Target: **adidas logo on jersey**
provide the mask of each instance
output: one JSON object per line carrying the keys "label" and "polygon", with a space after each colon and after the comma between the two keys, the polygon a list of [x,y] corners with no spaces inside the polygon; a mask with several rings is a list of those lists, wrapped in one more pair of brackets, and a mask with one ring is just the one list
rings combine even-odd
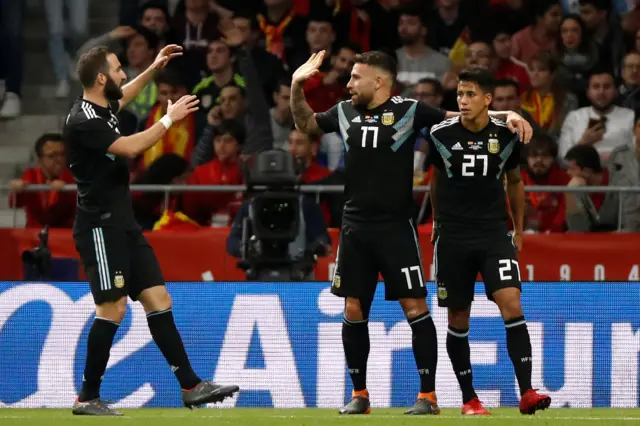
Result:
{"label": "adidas logo on jersey", "polygon": [[459,143],[461,142],[457,142],[452,148],[452,150],[463,150],[463,148],[461,144]]}
{"label": "adidas logo on jersey", "polygon": [[352,121],[352,123],[361,123],[361,118],[362,117],[359,116],[355,117]]}

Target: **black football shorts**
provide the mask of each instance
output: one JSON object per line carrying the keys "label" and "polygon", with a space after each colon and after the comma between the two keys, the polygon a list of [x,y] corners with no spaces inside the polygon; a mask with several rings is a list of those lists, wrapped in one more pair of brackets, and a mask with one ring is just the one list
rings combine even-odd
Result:
{"label": "black football shorts", "polygon": [[397,222],[389,222],[354,226],[344,223],[341,230],[337,258],[337,265],[332,282],[331,293],[341,297],[352,297],[367,301],[373,300],[378,280],[378,273],[382,275],[385,285],[385,300],[395,300],[406,298],[425,298],[427,293],[416,229],[411,220]]}
{"label": "black football shorts", "polygon": [[484,282],[486,294],[489,300],[493,300],[493,293],[504,288],[521,288],[519,264],[517,258],[517,251],[511,235],[507,231],[489,234],[480,238],[469,239],[462,235],[450,234],[440,231],[434,244],[434,260],[435,276],[438,289],[438,298],[439,306],[455,309],[463,309],[468,308],[474,299],[474,293],[476,280],[479,272]]}
{"label": "black football shorts", "polygon": [[107,302],[115,302],[124,296],[128,296],[135,301],[144,289],[165,284],[158,261],[153,250],[141,231],[130,230],[108,227],[99,227],[74,235],[75,244],[89,281],[94,300],[97,305]]}

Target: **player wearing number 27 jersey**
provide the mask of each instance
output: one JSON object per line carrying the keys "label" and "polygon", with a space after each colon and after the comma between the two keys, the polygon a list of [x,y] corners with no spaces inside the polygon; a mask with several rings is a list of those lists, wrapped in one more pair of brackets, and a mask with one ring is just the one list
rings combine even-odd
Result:
{"label": "player wearing number 27 jersey", "polygon": [[[437,362],[437,339],[435,327],[425,300],[426,293],[425,280],[416,231],[411,219],[414,208],[412,193],[413,181],[413,145],[418,132],[454,115],[411,99],[391,96],[398,69],[393,59],[381,52],[368,52],[357,56],[348,86],[352,100],[340,103],[324,113],[314,113],[303,98],[302,83],[316,72],[324,56],[324,51],[312,57],[293,74],[292,83],[291,106],[296,125],[303,133],[339,132],[345,144],[345,191],[348,199],[345,206],[337,258],[337,267],[332,282],[331,293],[346,299],[342,337],[346,361],[353,384],[352,399],[339,412],[343,414],[366,414],[370,411],[369,396],[366,386],[366,371],[370,345],[367,322],[378,280],[378,273],[384,277],[386,300],[399,300],[412,331],[412,347],[420,378],[420,391],[415,404],[406,414],[439,414],[435,392],[435,377]],[[513,117],[519,123],[521,118]]]}
{"label": "player wearing number 27 jersey", "polygon": [[[489,117],[488,108],[492,98],[493,76],[485,70],[474,69],[461,73],[457,94],[461,115],[432,127],[429,154],[430,161],[435,167],[431,195],[435,221],[434,230],[434,263],[439,305],[448,308],[447,350],[462,391],[463,414],[489,414],[482,406],[473,387],[468,336],[470,309],[478,273],[482,274],[487,297],[498,305],[505,323],[508,351],[512,360],[522,397],[519,411],[524,414],[532,414],[537,410],[548,408],[551,401],[548,396],[538,394],[531,387],[532,348],[520,301],[520,276],[517,253],[522,243],[519,235],[522,231],[524,210],[524,188],[519,172],[520,146],[518,135],[514,135],[503,121]],[[505,174],[509,201],[512,210],[515,234],[511,235],[507,229],[508,210],[504,189]]]}

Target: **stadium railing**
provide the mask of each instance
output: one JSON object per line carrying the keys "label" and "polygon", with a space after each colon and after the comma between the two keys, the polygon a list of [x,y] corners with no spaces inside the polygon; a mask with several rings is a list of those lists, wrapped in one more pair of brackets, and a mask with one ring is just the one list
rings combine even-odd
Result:
{"label": "stadium railing", "polygon": [[[164,192],[164,206],[166,210],[169,205],[170,194],[185,192],[243,192],[247,189],[247,185],[130,185],[131,192]],[[580,187],[558,186],[541,186],[525,186],[525,192],[532,192],[536,193],[545,192],[555,193],[562,192],[585,193],[640,193],[640,186],[596,186]],[[304,193],[315,193],[318,201],[321,193],[340,193],[344,191],[344,185],[300,185],[300,191]],[[40,184],[33,184],[25,187],[24,191],[29,192],[50,191],[50,185]],[[624,204],[624,197],[618,197],[618,229],[621,230],[621,220]],[[429,192],[429,185],[413,186],[413,192]],[[74,184],[64,186],[61,191],[75,191],[78,187]],[[7,192],[12,192],[11,185],[0,184],[0,190]],[[424,213],[427,203],[427,197],[425,197],[421,206],[420,215]],[[17,223],[17,207],[13,216],[13,228]],[[255,190],[266,189],[266,186],[254,186]]]}

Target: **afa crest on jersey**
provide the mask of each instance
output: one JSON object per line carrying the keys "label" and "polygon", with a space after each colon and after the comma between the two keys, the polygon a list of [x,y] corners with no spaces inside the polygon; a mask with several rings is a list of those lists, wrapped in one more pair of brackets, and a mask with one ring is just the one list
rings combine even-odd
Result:
{"label": "afa crest on jersey", "polygon": [[500,150],[500,144],[498,139],[489,139],[488,144],[488,149],[489,153],[494,154],[498,153]]}
{"label": "afa crest on jersey", "polygon": [[388,126],[393,125],[395,121],[394,113],[392,112],[384,112],[382,115],[382,124]]}

